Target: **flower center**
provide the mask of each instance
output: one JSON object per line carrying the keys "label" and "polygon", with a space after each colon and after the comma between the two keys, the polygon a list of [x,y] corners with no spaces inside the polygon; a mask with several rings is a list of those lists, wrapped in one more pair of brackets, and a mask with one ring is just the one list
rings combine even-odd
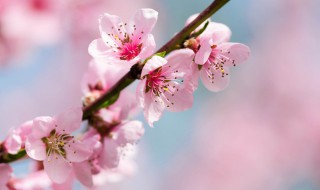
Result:
{"label": "flower center", "polygon": [[123,43],[122,47],[120,47],[119,55],[121,60],[125,60],[129,61],[136,57],[136,56],[140,54],[141,50],[141,48],[142,44],[140,44],[133,42],[130,40],[124,40]]}
{"label": "flower center", "polygon": [[42,140],[46,145],[46,149],[48,160],[49,161],[50,161],[49,159],[52,154],[55,153],[61,156],[65,159],[66,159],[66,152],[64,148],[64,146],[68,145],[69,147],[71,142],[73,143],[76,142],[72,139],[75,137],[68,134],[59,134],[55,129],[51,131],[49,136],[47,137],[42,138]]}
{"label": "flower center", "polygon": [[[145,93],[147,93],[151,90],[152,94],[156,96],[161,98],[164,102],[167,107],[169,107],[175,104],[168,98],[171,96],[174,96],[175,92],[179,92],[178,86],[177,88],[178,83],[183,83],[182,79],[176,75],[179,71],[177,70],[172,72],[170,76],[163,75],[169,71],[164,72],[162,67],[159,68],[151,72],[147,75]],[[166,96],[169,95],[171,95],[170,96]]]}

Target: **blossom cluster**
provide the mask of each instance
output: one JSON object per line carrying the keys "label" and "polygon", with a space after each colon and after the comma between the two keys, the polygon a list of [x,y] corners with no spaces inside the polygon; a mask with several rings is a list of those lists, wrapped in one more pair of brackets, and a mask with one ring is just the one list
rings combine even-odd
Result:
{"label": "blossom cluster", "polygon": [[[38,167],[33,174],[39,177],[43,176],[43,169],[49,179],[41,188],[37,182],[30,189],[42,188],[51,186],[55,189],[70,187],[73,179],[79,180],[84,186],[91,187],[96,185],[95,178],[107,180],[113,172],[120,176],[128,174],[133,163],[122,158],[132,151],[134,146],[141,138],[144,133],[143,122],[132,119],[141,108],[148,124],[153,127],[155,122],[159,120],[164,111],[179,112],[191,108],[193,103],[193,94],[197,88],[199,78],[207,89],[211,91],[218,91],[223,89],[228,85],[230,78],[230,68],[244,62],[248,57],[250,51],[248,47],[242,44],[229,42],[231,31],[227,26],[208,20],[188,36],[178,48],[170,52],[155,52],[156,45],[152,32],[157,20],[158,14],[154,9],[141,9],[136,12],[130,21],[126,22],[117,16],[105,13],[99,19],[100,38],[93,40],[89,46],[89,54],[93,57],[81,82],[83,94],[83,107],[89,106],[116,85],[120,78],[126,74],[135,63],[143,66],[141,73],[137,76],[140,80],[135,93],[126,89],[117,94],[96,112],[87,117],[87,121],[82,123],[83,113],[82,108],[71,108],[53,117],[45,116],[35,118],[12,130],[1,146],[10,155],[18,154],[25,149],[28,156],[34,160]],[[11,176],[12,171],[9,165],[0,163],[0,189],[15,189],[28,182]],[[188,19],[186,25],[198,16],[194,15]],[[125,161],[130,163],[122,166]],[[30,175],[29,179],[36,178]]]}

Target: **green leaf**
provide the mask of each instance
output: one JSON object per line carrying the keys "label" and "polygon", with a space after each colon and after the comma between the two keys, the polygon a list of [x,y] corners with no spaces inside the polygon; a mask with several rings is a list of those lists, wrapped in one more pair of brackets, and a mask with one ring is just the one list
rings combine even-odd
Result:
{"label": "green leaf", "polygon": [[120,93],[118,93],[114,95],[106,101],[99,106],[99,109],[108,107],[109,106],[116,102],[120,95]]}
{"label": "green leaf", "polygon": [[166,51],[164,51],[162,52],[161,52],[154,54],[161,57],[165,57],[166,53]]}

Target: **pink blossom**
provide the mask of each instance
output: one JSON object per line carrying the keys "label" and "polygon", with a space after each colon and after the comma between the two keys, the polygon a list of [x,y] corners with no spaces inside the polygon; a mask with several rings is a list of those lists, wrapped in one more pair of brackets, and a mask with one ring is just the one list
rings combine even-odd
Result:
{"label": "pink blossom", "polygon": [[149,57],[152,53],[155,47],[155,42],[152,34],[150,34],[157,20],[158,13],[154,10],[150,9],[139,9],[135,14],[132,20],[128,23],[124,23],[121,18],[115,15],[111,15],[106,13],[100,17],[99,21],[99,25],[101,36],[101,38],[94,40],[89,46],[89,53],[94,57],[107,59],[116,62],[135,63],[142,59]]}
{"label": "pink blossom", "polygon": [[40,170],[42,171],[35,171],[22,178],[17,179],[13,179],[11,183],[14,189],[33,190],[37,190],[48,189],[52,184],[52,182],[48,177],[45,172],[46,171]]}
{"label": "pink blossom", "polygon": [[[99,160],[99,162],[102,168],[114,168],[118,166],[122,153],[126,150],[127,146],[131,144],[132,145],[138,142],[144,133],[144,129],[142,123],[139,121],[134,120],[134,121],[127,120],[123,118],[119,118],[117,114],[113,114],[111,111],[104,109],[106,110],[101,110],[99,115],[104,119],[106,119],[106,124],[105,128],[106,128],[105,134],[103,134],[103,140],[102,151]],[[110,114],[112,115],[115,117],[110,117]]]}
{"label": "pink blossom", "polygon": [[147,62],[142,71],[142,80],[137,89],[137,95],[140,105],[144,111],[144,115],[150,126],[153,126],[154,121],[158,121],[165,109],[175,112],[185,110],[191,107],[193,103],[193,89],[192,84],[190,81],[191,68],[190,66],[195,53],[188,49],[183,49],[172,52],[166,59],[159,56],[154,56],[149,60]]}
{"label": "pink blossom", "polygon": [[[238,43],[234,43],[228,42],[231,36],[231,32],[229,28],[223,24],[209,21],[208,25],[204,32],[195,39],[191,39],[185,43],[186,46],[194,50],[196,54],[194,60],[195,63],[193,67],[195,74],[199,73],[202,81],[204,85],[208,90],[213,91],[218,91],[222,90],[228,86],[230,78],[229,73],[230,75],[229,67],[234,66],[242,63],[248,59],[250,53],[250,49],[246,45]],[[187,23],[192,21],[195,17],[194,15],[188,19]],[[197,86],[197,76],[194,79],[195,86]]]}
{"label": "pink blossom", "polygon": [[3,190],[9,190],[7,184],[10,178],[11,178],[12,170],[12,169],[9,165],[5,164],[0,164],[0,189]]}
{"label": "pink blossom", "polygon": [[32,131],[32,121],[29,121],[24,123],[19,127],[10,131],[8,136],[4,142],[4,146],[9,154],[16,154],[24,145],[27,137]]}
{"label": "pink blossom", "polygon": [[[111,64],[108,62],[100,60],[92,60],[89,65],[89,67],[82,80],[81,84],[83,93],[85,94],[84,101],[85,106],[89,104],[99,97],[113,86],[127,71],[126,67],[116,64]],[[131,91],[126,89],[121,92],[119,97],[117,101],[113,104],[107,108],[110,111],[104,110],[104,112],[109,112],[109,114],[104,114],[104,120],[110,122],[113,120],[121,121],[119,120],[127,119],[129,115],[135,114],[137,105],[135,101],[135,95],[130,92]]]}
{"label": "pink blossom", "polygon": [[98,159],[100,155],[101,149],[100,135],[96,133],[94,129],[90,128],[88,132],[85,133],[82,139],[84,143],[85,143],[90,146],[93,150],[93,154],[88,158],[89,159],[82,162],[74,163],[73,164],[73,170],[76,178],[84,185],[88,187],[92,187],[93,185],[92,175],[96,174],[100,172],[101,168],[98,162]]}
{"label": "pink blossom", "polygon": [[88,145],[80,141],[70,134],[72,131],[76,130],[80,127],[82,115],[82,110],[79,108],[73,108],[59,114],[59,115],[52,117],[38,117],[33,120],[33,130],[31,135],[27,138],[26,147],[27,154],[32,158],[36,160],[43,161],[45,171],[47,172],[49,178],[56,183],[63,183],[68,177],[72,169],[71,164],[75,162],[81,162],[87,159],[91,155],[92,151]]}

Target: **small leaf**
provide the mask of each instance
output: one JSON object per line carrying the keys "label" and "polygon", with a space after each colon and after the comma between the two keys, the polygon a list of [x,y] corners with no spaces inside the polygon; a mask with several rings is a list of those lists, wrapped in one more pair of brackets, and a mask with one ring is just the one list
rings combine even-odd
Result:
{"label": "small leaf", "polygon": [[207,27],[209,23],[209,21],[207,21],[203,27],[198,31],[191,34],[189,38],[195,37],[193,38],[195,38],[202,34],[205,30]]}
{"label": "small leaf", "polygon": [[166,53],[166,51],[164,51],[162,52],[161,52],[154,54],[161,57],[165,57]]}

